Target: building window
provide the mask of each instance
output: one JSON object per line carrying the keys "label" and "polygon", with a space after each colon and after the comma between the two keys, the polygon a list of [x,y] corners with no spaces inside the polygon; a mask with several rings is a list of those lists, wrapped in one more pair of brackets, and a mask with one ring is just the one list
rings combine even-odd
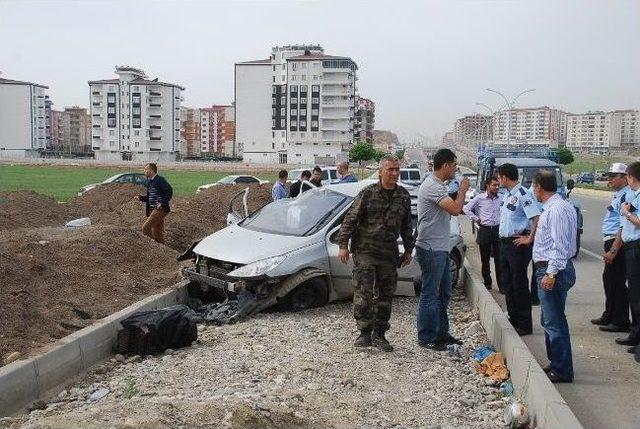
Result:
{"label": "building window", "polygon": [[292,115],[296,116],[297,114],[297,109],[291,109],[291,115]]}
{"label": "building window", "polygon": [[312,97],[312,104],[318,104],[319,102],[319,98],[317,97]]}
{"label": "building window", "polygon": [[296,79],[296,75],[292,75],[291,78],[292,81],[295,81]]}
{"label": "building window", "polygon": [[300,137],[303,138],[305,138],[305,134],[303,131],[301,134],[300,132]]}
{"label": "building window", "polygon": [[320,88],[319,85],[313,85],[312,88],[312,92],[319,92]]}
{"label": "building window", "polygon": [[298,86],[296,85],[292,85],[291,87],[290,85],[290,90],[291,94],[297,94],[298,90]]}
{"label": "building window", "polygon": [[273,68],[273,72],[277,71],[276,70],[276,65],[273,65],[272,68]]}
{"label": "building window", "polygon": [[275,84],[276,81],[276,78],[277,77],[273,76],[272,79],[272,80]]}
{"label": "building window", "polygon": [[307,102],[307,98],[305,97],[301,97],[300,99],[300,103],[302,104],[306,104]]}
{"label": "building window", "polygon": [[307,93],[308,89],[308,86],[306,85],[301,85],[300,88],[300,92],[303,93]]}
{"label": "building window", "polygon": [[292,70],[295,71],[297,70],[297,65],[294,61],[294,63],[292,63]]}
{"label": "building window", "polygon": [[301,80],[305,81],[306,79],[306,75],[303,74],[301,77]]}
{"label": "building window", "polygon": [[282,105],[286,104],[286,96],[282,96],[281,99],[281,104],[284,104]]}
{"label": "building window", "polygon": [[116,119],[114,118],[108,118],[108,126],[111,127],[115,127],[116,125]]}
{"label": "building window", "polygon": [[286,110],[285,108],[281,108],[280,111],[280,115],[282,116],[286,115]]}
{"label": "building window", "polygon": [[285,121],[286,123],[285,119],[281,119],[280,122],[280,127],[285,127]]}
{"label": "building window", "polygon": [[286,78],[284,75],[281,77],[281,81],[284,82]]}
{"label": "building window", "polygon": [[272,138],[275,138],[275,131],[272,131]]}
{"label": "building window", "polygon": [[141,124],[141,120],[138,118],[133,118],[133,126],[135,127],[139,127]]}
{"label": "building window", "polygon": [[115,131],[113,130],[109,130],[109,136],[113,136],[115,135]]}

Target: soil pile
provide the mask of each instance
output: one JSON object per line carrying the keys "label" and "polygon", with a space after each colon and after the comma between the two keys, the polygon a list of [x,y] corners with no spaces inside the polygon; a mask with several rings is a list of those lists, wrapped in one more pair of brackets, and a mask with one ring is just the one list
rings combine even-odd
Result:
{"label": "soil pile", "polygon": [[0,277],[2,281],[0,294],[0,357],[16,351],[23,355],[66,335],[141,299],[176,283],[179,279],[179,264],[176,260],[176,253],[129,228],[107,225],[100,225],[73,230],[61,228],[39,228],[0,232]]}
{"label": "soil pile", "polygon": [[51,197],[46,196],[30,191],[18,191],[14,192],[0,192],[0,230],[11,230],[19,228],[30,228],[46,226],[62,226],[68,221],[78,217],[73,207],[63,203],[59,203]]}

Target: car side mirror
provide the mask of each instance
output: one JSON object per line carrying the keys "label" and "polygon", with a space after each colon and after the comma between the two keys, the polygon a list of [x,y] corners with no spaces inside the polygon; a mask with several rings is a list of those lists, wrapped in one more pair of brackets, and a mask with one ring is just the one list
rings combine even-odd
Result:
{"label": "car side mirror", "polygon": [[575,181],[572,179],[568,179],[567,182],[566,186],[568,190],[570,190],[574,189],[575,185]]}

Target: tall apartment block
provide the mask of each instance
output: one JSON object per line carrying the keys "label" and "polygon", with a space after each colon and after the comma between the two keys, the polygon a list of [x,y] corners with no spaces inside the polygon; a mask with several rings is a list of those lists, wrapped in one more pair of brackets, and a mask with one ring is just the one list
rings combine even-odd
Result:
{"label": "tall apartment block", "polygon": [[342,158],[347,154],[354,141],[354,131],[356,80],[357,64],[348,57],[326,55],[320,45],[274,46],[269,59],[236,63],[235,68],[236,144],[243,149],[243,160],[252,163],[279,163],[314,164],[319,159]]}
{"label": "tall apartment block", "polygon": [[195,109],[183,107],[181,117],[181,133],[184,141],[185,155],[189,157],[235,157],[240,153],[235,144],[235,113],[233,105],[215,105],[211,107]]}
{"label": "tall apartment block", "polygon": [[559,110],[543,106],[544,107],[515,109],[497,112],[493,118],[493,141],[495,145],[516,144],[522,144],[533,146],[559,147],[564,145],[566,138],[565,131],[566,117],[567,113]]}
{"label": "tall apartment block", "polygon": [[368,143],[373,144],[373,133],[375,126],[375,103],[369,99],[361,97],[356,97],[355,127],[354,132],[356,141],[359,142],[363,141]]}
{"label": "tall apartment block", "polygon": [[0,78],[0,158],[39,157],[39,151],[46,149],[47,137],[46,128],[47,124],[46,115],[46,91],[49,87],[39,84]]}
{"label": "tall apartment block", "polygon": [[200,138],[200,121],[199,117],[200,111],[197,109],[181,106],[180,123],[181,121],[181,136],[182,144],[181,151],[183,156],[191,158],[200,156],[201,145]]}
{"label": "tall apartment block", "polygon": [[574,151],[601,154],[606,154],[636,148],[640,145],[640,110],[618,110],[610,112],[597,111],[580,114],[570,114],[567,118],[567,141],[566,146]]}
{"label": "tall apartment block", "polygon": [[112,79],[89,81],[90,101],[90,109],[92,128],[91,144],[96,160],[106,161],[125,160],[132,160],[144,162],[174,161],[181,148],[180,125],[180,116],[181,92],[185,89],[177,84],[161,82],[157,79],[149,80],[143,71],[132,67],[122,66],[115,69],[118,78]]}
{"label": "tall apartment block", "polygon": [[453,135],[451,137],[455,144],[462,144],[475,145],[490,141],[493,135],[493,117],[490,115],[474,114],[457,119],[454,125]]}

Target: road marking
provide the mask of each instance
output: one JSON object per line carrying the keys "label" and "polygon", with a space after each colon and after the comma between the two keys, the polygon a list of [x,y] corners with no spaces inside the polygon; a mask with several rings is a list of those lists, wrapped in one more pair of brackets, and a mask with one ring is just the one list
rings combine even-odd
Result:
{"label": "road marking", "polygon": [[579,252],[584,253],[599,260],[602,260],[602,255],[596,253],[584,248],[581,248]]}

